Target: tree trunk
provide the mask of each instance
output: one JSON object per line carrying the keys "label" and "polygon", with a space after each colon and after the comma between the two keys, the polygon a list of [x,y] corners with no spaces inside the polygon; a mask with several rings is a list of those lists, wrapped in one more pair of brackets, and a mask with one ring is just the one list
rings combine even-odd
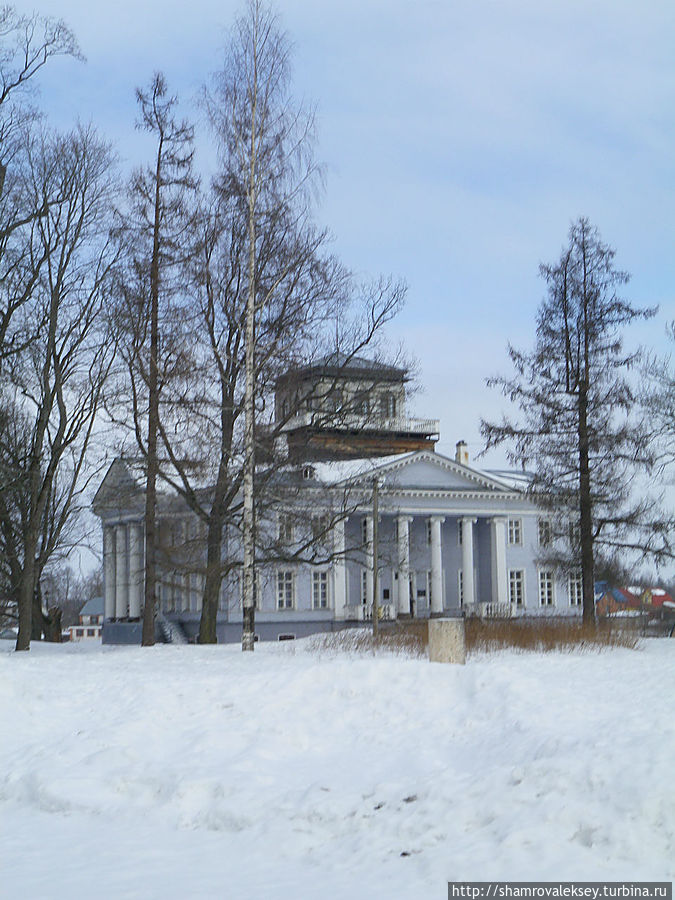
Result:
{"label": "tree trunk", "polygon": [[588,407],[587,385],[584,380],[579,388],[578,399],[579,478],[579,515],[583,604],[583,622],[587,625],[595,625],[594,576],[594,556],[592,522],[592,503],[590,477],[588,425],[587,421]]}
{"label": "tree trunk", "polygon": [[159,308],[159,262],[160,248],[161,166],[163,143],[160,137],[157,159],[155,178],[155,199],[153,233],[153,251],[151,263],[151,287],[149,384],[148,389],[149,394],[145,526],[145,580],[142,637],[142,646],[152,646],[155,642],[156,570],[157,541],[156,530],[156,484],[158,471],[157,440],[159,424],[159,397],[158,374],[159,334],[158,312]]}
{"label": "tree trunk", "polygon": [[209,523],[207,539],[207,564],[205,582],[202,600],[202,609],[198,642],[202,644],[212,644],[217,642],[216,626],[219,594],[222,580],[221,567],[222,522],[216,522],[212,519]]}
{"label": "tree trunk", "polygon": [[[242,651],[254,651],[255,615],[255,529],[254,506],[255,442],[255,327],[256,297],[256,176],[257,82],[254,75],[251,120],[251,138],[248,180],[248,288],[245,325],[245,392],[244,405],[245,423],[243,493],[243,538],[244,546],[243,575],[243,618]],[[255,57],[258,49],[257,45],[253,48]]]}
{"label": "tree trunk", "polygon": [[44,618],[42,604],[42,598],[40,582],[38,581],[33,590],[32,595],[31,635],[31,641],[41,641],[43,634]]}
{"label": "tree trunk", "polygon": [[44,621],[45,631],[45,640],[49,642],[58,643],[62,643],[62,611],[59,607],[53,606],[48,611],[48,615]]}
{"label": "tree trunk", "polygon": [[26,651],[30,649],[30,643],[32,635],[32,618],[34,587],[34,556],[32,553],[27,559],[23,570],[21,584],[18,594],[19,598],[18,615],[18,632],[15,651]]}

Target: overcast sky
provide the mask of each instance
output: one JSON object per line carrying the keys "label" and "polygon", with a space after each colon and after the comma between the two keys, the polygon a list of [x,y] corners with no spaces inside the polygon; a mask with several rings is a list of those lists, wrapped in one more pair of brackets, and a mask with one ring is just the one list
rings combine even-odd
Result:
{"label": "overcast sky", "polygon": [[[572,219],[587,215],[617,252],[617,265],[633,274],[626,295],[637,304],[661,305],[656,321],[635,328],[628,341],[665,348],[664,326],[675,314],[675,3],[668,0],[521,0],[287,0],[276,5],[294,43],[294,91],[298,99],[316,103],[319,127],[318,157],[327,165],[327,183],[318,218],[335,236],[334,249],[351,268],[362,274],[392,273],[409,284],[407,307],[392,332],[419,361],[422,392],[415,400],[415,413],[441,418],[441,451],[453,453],[456,440],[467,440],[472,456],[480,449],[479,417],[497,415],[505,402],[483,384],[486,375],[509,371],[505,350],[507,340],[522,348],[533,343],[535,311],[544,293],[537,266],[558,257]],[[88,61],[54,60],[41,78],[42,104],[55,124],[67,125],[77,118],[93,121],[116,146],[127,168],[142,159],[144,138],[134,131],[136,85],[146,85],[155,70],[163,70],[188,115],[200,115],[194,100],[200,85],[220,64],[227,30],[241,5],[230,0],[120,0],[37,0],[15,4],[19,9],[63,17],[74,30]]]}

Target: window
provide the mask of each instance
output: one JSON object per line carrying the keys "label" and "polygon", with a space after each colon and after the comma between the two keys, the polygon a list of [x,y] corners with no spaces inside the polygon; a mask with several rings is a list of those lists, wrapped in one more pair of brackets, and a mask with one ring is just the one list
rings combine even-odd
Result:
{"label": "window", "polygon": [[96,629],[92,628],[88,628],[87,631],[87,637],[95,637],[96,635]]}
{"label": "window", "polygon": [[277,603],[278,609],[292,609],[294,605],[295,595],[295,583],[294,572],[290,570],[280,570],[277,574]]}
{"label": "window", "polygon": [[570,545],[573,550],[577,550],[580,546],[580,523],[574,519],[569,522],[569,537]]}
{"label": "window", "polygon": [[512,545],[522,545],[522,519],[508,519],[508,543]]}
{"label": "window", "polygon": [[364,517],[361,522],[361,542],[365,547],[368,543],[368,521],[366,517]]}
{"label": "window", "polygon": [[462,546],[463,540],[463,523],[460,518],[457,522],[458,545]]}
{"label": "window", "polygon": [[568,596],[570,606],[581,606],[583,598],[583,589],[582,576],[580,571],[577,571],[570,574],[568,578]]}
{"label": "window", "polygon": [[552,540],[552,524],[550,520],[545,518],[538,518],[538,543],[540,547],[550,547]]}
{"label": "window", "polygon": [[330,520],[328,514],[320,514],[311,516],[311,526],[312,536],[315,541],[320,539],[325,540],[328,530],[330,524]]}
{"label": "window", "polygon": [[521,570],[509,570],[509,599],[511,604],[517,606],[524,606],[524,572]]}
{"label": "window", "polygon": [[385,394],[380,396],[380,404],[381,416],[384,418],[395,418],[397,413],[397,399],[395,395],[391,394]]}
{"label": "window", "polygon": [[363,606],[367,605],[368,581],[369,574],[368,570],[364,569],[361,572],[361,602]]}
{"label": "window", "polygon": [[367,395],[362,395],[356,398],[355,410],[356,414],[362,416],[368,416],[369,412],[369,400]]}
{"label": "window", "polygon": [[542,607],[554,605],[554,579],[553,572],[549,570],[539,570],[539,602]]}
{"label": "window", "polygon": [[463,572],[460,568],[458,571],[458,591],[459,607],[463,606],[464,601],[463,582]]}
{"label": "window", "polygon": [[325,571],[314,571],[312,574],[312,609],[324,609],[328,608],[328,573]]}
{"label": "window", "polygon": [[84,629],[82,628],[77,628],[75,631],[77,637],[83,637],[84,635]]}
{"label": "window", "polygon": [[293,521],[291,515],[284,513],[279,513],[278,518],[278,539],[281,543],[286,544],[292,543],[294,534]]}
{"label": "window", "polygon": [[432,527],[431,520],[426,520],[426,539],[427,545],[431,545],[432,537]]}
{"label": "window", "polygon": [[296,635],[292,633],[282,633],[278,635],[278,640],[279,642],[284,641],[294,640],[296,639]]}

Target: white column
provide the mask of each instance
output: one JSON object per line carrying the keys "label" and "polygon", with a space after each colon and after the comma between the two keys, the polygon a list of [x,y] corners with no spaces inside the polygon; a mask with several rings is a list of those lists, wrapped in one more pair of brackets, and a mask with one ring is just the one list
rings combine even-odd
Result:
{"label": "white column", "polygon": [[113,526],[104,526],[104,619],[111,619],[115,617],[116,612],[115,601],[116,579],[115,540],[115,531]]}
{"label": "white column", "polygon": [[129,527],[129,618],[140,618],[141,612],[144,577],[143,544],[143,526],[139,523],[132,523]]}
{"label": "white column", "polygon": [[347,573],[346,562],[344,557],[345,547],[345,519],[335,523],[333,528],[334,534],[334,548],[336,556],[333,565],[333,586],[334,618],[337,620],[344,620],[345,615],[346,595],[346,581]]}
{"label": "white column", "polygon": [[409,525],[411,518],[407,516],[399,516],[397,520],[398,524],[398,558],[399,562],[398,571],[398,614],[410,615],[410,608],[409,567]]}
{"label": "white column", "polygon": [[116,587],[115,616],[119,619],[126,617],[128,613],[128,563],[126,541],[127,526],[123,524],[118,524],[115,529],[116,555]]}
{"label": "white column", "polygon": [[492,601],[499,604],[508,604],[506,558],[506,518],[493,518],[491,522],[492,574]]}
{"label": "white column", "polygon": [[373,567],[374,563],[373,524],[373,517],[369,515],[365,518],[366,524],[366,545],[365,550],[367,577],[366,580],[366,606],[369,611],[373,608]]}
{"label": "white column", "polygon": [[430,610],[432,614],[442,614],[444,606],[442,567],[442,555],[441,526],[445,519],[444,517],[436,516],[430,517],[431,531],[431,606]]}
{"label": "white column", "polygon": [[465,606],[474,604],[476,601],[474,577],[473,540],[473,525],[477,519],[464,516],[462,520],[462,566],[463,576],[462,580],[463,588],[463,601]]}

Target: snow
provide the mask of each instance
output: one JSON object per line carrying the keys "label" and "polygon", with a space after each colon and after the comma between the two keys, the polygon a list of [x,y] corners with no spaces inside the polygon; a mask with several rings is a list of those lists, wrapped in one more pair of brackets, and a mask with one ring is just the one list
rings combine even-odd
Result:
{"label": "snow", "polygon": [[400,463],[414,457],[416,453],[406,453],[384,456],[310,463],[317,477],[321,481],[327,484],[335,484],[376,475],[392,463]]}
{"label": "snow", "polygon": [[674,880],[675,867],[675,640],[644,640],[641,649],[569,654],[502,653],[470,657],[466,666],[446,666],[412,658],[316,652],[310,641],[257,645],[253,655],[232,647],[159,646],[146,649],[77,645],[33,646],[28,654],[13,654],[10,641],[0,641],[0,896],[10,898],[218,898],[284,900],[322,896],[339,900],[445,897],[447,880],[517,879],[526,880]]}

